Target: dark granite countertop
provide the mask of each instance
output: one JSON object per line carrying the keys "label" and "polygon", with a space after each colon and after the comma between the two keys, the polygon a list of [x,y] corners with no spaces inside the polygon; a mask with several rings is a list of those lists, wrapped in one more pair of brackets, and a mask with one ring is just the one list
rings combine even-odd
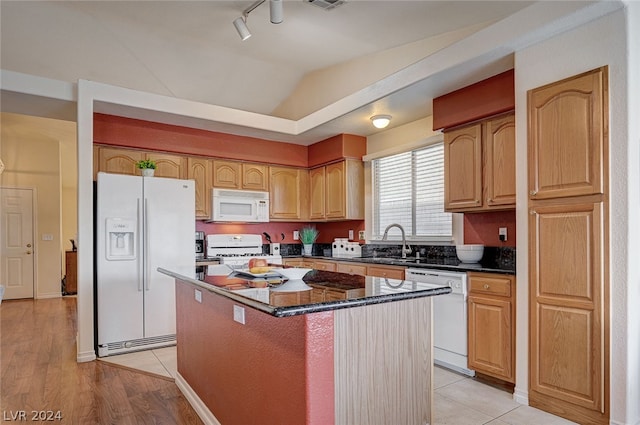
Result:
{"label": "dark granite countertop", "polygon": [[228,276],[206,276],[203,281],[195,279],[194,269],[169,270],[158,267],[160,272],[218,294],[277,317],[284,317],[347,308],[446,294],[451,292],[450,287],[406,280],[400,280],[366,276],[360,276],[341,273],[313,270],[305,275],[304,282],[313,289],[341,292],[345,299],[312,302],[310,296],[311,290],[284,292],[280,292],[277,284],[270,287],[258,287],[265,285],[265,279],[247,279],[232,273]]}
{"label": "dark granite countertop", "polygon": [[[411,257],[404,259],[400,258],[378,257],[344,257],[334,256],[330,257],[318,256],[303,256],[301,257],[311,259],[353,262],[373,264],[401,266],[412,268],[419,268],[445,270],[461,272],[474,271],[481,272],[505,274],[515,275],[515,268],[505,267],[496,262],[482,262],[473,264],[460,262],[457,258],[419,258]],[[282,258],[300,258],[301,256],[288,256]]]}

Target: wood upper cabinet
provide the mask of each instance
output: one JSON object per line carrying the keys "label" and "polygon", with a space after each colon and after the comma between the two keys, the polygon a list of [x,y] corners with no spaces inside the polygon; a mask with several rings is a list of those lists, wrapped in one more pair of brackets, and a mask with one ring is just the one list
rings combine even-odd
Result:
{"label": "wood upper cabinet", "polygon": [[147,152],[145,159],[156,161],[156,169],[154,175],[157,177],[162,177],[180,179],[185,179],[187,176],[187,160],[184,156],[153,152]]}
{"label": "wood upper cabinet", "polygon": [[603,67],[566,80],[531,90],[528,94],[529,192],[531,199],[544,199],[597,194],[602,194],[605,188],[604,180],[606,160],[605,149],[607,135],[605,112],[608,108],[607,103],[607,75]]}
{"label": "wood upper cabinet", "polygon": [[95,173],[100,171],[110,173],[132,175],[140,175],[135,164],[139,161],[145,159],[146,152],[142,151],[124,149],[98,146],[94,146],[94,160],[97,160],[97,164],[94,164],[94,169]]}
{"label": "wood upper cabinet", "polygon": [[364,219],[364,164],[361,160],[346,159],[346,160],[310,170],[310,201],[311,219],[325,219],[329,220],[348,219]]}
{"label": "wood upper cabinet", "polygon": [[489,208],[509,206],[515,208],[516,198],[516,155],[515,132],[515,115],[510,115],[489,120],[484,123],[484,141],[483,145],[484,173],[484,193],[485,207]]}
{"label": "wood upper cabinet", "polygon": [[136,163],[141,160],[147,159],[155,161],[157,166],[155,173],[156,177],[179,178],[186,178],[187,172],[186,158],[182,156],[157,152],[149,152],[111,147],[98,146],[94,146],[94,160],[97,160],[97,165],[94,163],[94,169],[96,173],[99,171],[110,173],[133,175],[140,175],[140,171],[136,168]]}
{"label": "wood upper cabinet", "polygon": [[457,212],[515,208],[515,116],[512,114],[495,118],[446,132],[444,136],[445,179],[445,210]]}
{"label": "wood upper cabinet", "polygon": [[309,213],[309,200],[308,196],[309,188],[309,172],[305,169],[287,167],[269,166],[270,219],[276,220],[304,220],[308,219]]}
{"label": "wood upper cabinet", "polygon": [[249,190],[264,191],[268,191],[268,166],[264,164],[243,163],[236,161],[219,160],[217,159],[213,161],[213,187],[227,188]]}
{"label": "wood upper cabinet", "polygon": [[269,190],[268,179],[268,165],[263,164],[242,163],[242,184],[241,188],[246,190],[267,191]]}
{"label": "wood upper cabinet", "polygon": [[326,170],[324,166],[309,170],[310,192],[310,219],[315,220],[321,220],[325,218],[325,196],[326,190],[325,175]]}
{"label": "wood upper cabinet", "polygon": [[480,123],[450,131],[444,133],[445,210],[451,211],[478,208],[482,206],[482,125]]}
{"label": "wood upper cabinet", "polygon": [[515,276],[468,272],[469,283],[468,313],[468,367],[473,370],[515,384]]}
{"label": "wood upper cabinet", "polygon": [[207,219],[211,217],[211,161],[205,158],[187,157],[187,178],[195,181],[195,193],[196,205],[195,207],[196,219]]}
{"label": "wood upper cabinet", "polygon": [[225,188],[240,189],[242,184],[241,173],[241,163],[233,161],[217,160],[213,160],[213,187],[220,187]]}

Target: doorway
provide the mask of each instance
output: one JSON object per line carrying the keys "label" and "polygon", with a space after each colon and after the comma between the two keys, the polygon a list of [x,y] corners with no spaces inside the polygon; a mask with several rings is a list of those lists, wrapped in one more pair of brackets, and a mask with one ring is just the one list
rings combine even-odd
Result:
{"label": "doorway", "polygon": [[0,278],[0,284],[5,287],[4,299],[34,298],[35,274],[34,225],[34,189],[8,188],[2,187],[0,191],[1,218],[0,231],[0,255],[2,267],[2,272]]}

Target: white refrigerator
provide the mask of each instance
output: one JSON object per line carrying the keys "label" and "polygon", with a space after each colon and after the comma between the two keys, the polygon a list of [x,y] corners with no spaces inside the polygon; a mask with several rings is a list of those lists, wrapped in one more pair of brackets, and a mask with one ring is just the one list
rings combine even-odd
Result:
{"label": "white refrigerator", "polygon": [[173,269],[195,268],[194,236],[195,232],[195,196],[194,181],[152,177],[141,177],[99,172],[97,179],[96,246],[97,289],[96,293],[98,357],[176,344],[175,284],[174,279],[158,272],[157,267]]}

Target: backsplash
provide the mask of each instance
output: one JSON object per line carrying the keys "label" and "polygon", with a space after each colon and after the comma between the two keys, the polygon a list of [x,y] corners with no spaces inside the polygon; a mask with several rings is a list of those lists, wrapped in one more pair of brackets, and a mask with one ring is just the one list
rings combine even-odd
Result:
{"label": "backsplash", "polygon": [[[447,265],[457,265],[461,262],[457,258],[455,246],[447,245],[410,245],[413,253],[408,256],[415,257],[418,252],[421,258],[433,260],[432,262]],[[516,251],[515,247],[493,247],[485,246],[483,257],[480,262],[484,267],[515,270],[516,262]],[[375,244],[362,244],[362,257],[401,257],[401,245]],[[298,243],[293,244],[281,244],[280,251],[282,256],[302,256],[302,245]],[[320,243],[314,243],[312,253],[313,256],[327,257],[332,257],[332,244]],[[269,245],[265,244],[262,249],[266,255],[269,251]]]}

